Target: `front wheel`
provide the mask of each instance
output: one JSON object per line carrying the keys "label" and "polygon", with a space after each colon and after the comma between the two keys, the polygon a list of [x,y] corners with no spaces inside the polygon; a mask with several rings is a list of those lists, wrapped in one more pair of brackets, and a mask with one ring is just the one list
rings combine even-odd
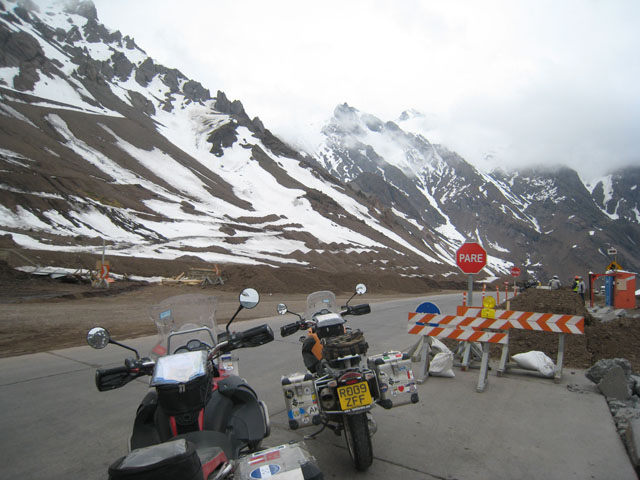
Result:
{"label": "front wheel", "polygon": [[353,415],[345,415],[343,419],[344,423],[344,430],[346,442],[351,458],[357,470],[364,471],[372,464],[373,456],[371,438],[369,432],[367,413]]}

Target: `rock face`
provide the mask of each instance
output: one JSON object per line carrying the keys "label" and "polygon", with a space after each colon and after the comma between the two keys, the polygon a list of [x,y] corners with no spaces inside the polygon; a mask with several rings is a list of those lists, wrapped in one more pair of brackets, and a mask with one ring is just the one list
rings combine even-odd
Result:
{"label": "rock face", "polygon": [[[176,236],[170,248],[192,248],[188,253],[242,255],[243,261],[270,261],[325,268],[362,269],[370,268],[456,281],[462,276],[455,264],[455,252],[466,239],[481,242],[491,259],[481,276],[510,280],[509,269],[514,263],[523,269],[522,281],[559,274],[565,280],[608,263],[601,249],[614,243],[627,268],[640,270],[634,242],[638,238],[636,173],[633,169],[603,182],[590,193],[572,169],[483,174],[446,146],[431,143],[423,134],[407,127],[415,112],[406,112],[396,121],[383,120],[342,103],[322,130],[325,141],[318,152],[302,153],[273,135],[258,117],[250,118],[240,100],[229,100],[221,90],[212,98],[209,89],[175,69],[158,64],[130,38],[101,24],[92,1],[68,1],[64,10],[57,2],[0,2],[0,165],[11,183],[0,189],[0,228],[34,241],[71,249],[77,239],[96,236],[134,251],[136,241],[169,241],[167,230]],[[211,219],[210,231],[192,233],[198,246],[185,247],[182,234]],[[257,232],[281,243],[277,246],[248,237]],[[163,249],[144,243],[148,255],[164,255]],[[175,229],[164,225],[182,222],[189,224]],[[286,213],[304,211],[302,217]]]}
{"label": "rock face", "polygon": [[623,402],[631,398],[631,391],[628,384],[629,378],[620,366],[616,365],[608,370],[601,380],[597,384],[601,392],[609,399],[621,401]]}
{"label": "rock face", "polygon": [[82,16],[90,20],[97,21],[98,17],[96,8],[94,4],[91,0],[71,0],[66,3],[65,10],[69,13],[74,13],[78,15]]}
{"label": "rock face", "polygon": [[632,370],[630,362],[626,359],[622,358],[616,358],[612,359],[601,359],[585,372],[586,377],[595,384],[599,384],[604,378],[613,368],[617,367],[621,369],[626,378],[631,378]]}
{"label": "rock face", "polygon": [[600,390],[606,398],[615,423],[621,438],[627,449],[630,458],[636,470],[640,475],[640,395],[639,376],[632,373],[630,364],[626,359],[616,358],[614,359],[602,359],[592,366],[585,374],[588,379],[597,384]]}
{"label": "rock face", "polygon": [[640,418],[636,417],[629,420],[629,425],[626,432],[625,439],[630,458],[638,474],[640,474]]}
{"label": "rock face", "polygon": [[556,273],[564,281],[595,268],[591,262],[608,263],[602,249],[602,245],[615,245],[624,257],[624,268],[633,271],[640,269],[640,264],[633,255],[635,238],[640,237],[640,194],[635,186],[640,179],[640,167],[629,168],[610,176],[590,191],[574,170],[564,167],[553,169],[531,169],[507,172],[499,170],[483,174],[454,152],[441,145],[433,144],[410,124],[411,114],[405,111],[396,122],[384,121],[352,107],[345,103],[335,108],[333,117],[323,128],[324,141],[317,151],[318,162],[332,174],[367,195],[375,197],[383,206],[404,213],[397,221],[417,236],[424,234],[412,227],[415,223],[428,225],[449,237],[480,241],[490,254],[499,257],[506,252],[511,260],[528,274],[539,280],[548,279]]}
{"label": "rock face", "polygon": [[[301,154],[272,135],[258,117],[250,119],[239,100],[230,100],[220,90],[214,100],[201,83],[185,77],[180,71],[157,64],[128,37],[101,26],[90,3],[76,1],[65,11],[55,9],[55,1],[39,10],[37,3],[1,3],[0,17],[0,67],[4,67],[0,92],[0,165],[12,184],[0,190],[0,226],[8,232],[61,248],[91,249],[104,238],[114,254],[131,255],[159,256],[164,248],[176,251],[171,256],[198,256],[252,264],[320,266],[325,270],[358,271],[389,265],[389,269],[415,275],[415,269],[427,266],[420,244],[392,225],[385,225],[386,217],[367,200],[303,158]],[[429,271],[433,276],[449,267],[437,260]],[[50,60],[45,51],[56,51]]]}

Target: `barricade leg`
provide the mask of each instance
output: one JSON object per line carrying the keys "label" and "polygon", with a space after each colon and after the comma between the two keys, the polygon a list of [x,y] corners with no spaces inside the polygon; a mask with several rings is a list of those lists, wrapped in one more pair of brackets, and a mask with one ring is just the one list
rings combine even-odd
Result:
{"label": "barricade leg", "polygon": [[560,333],[559,335],[558,352],[556,365],[554,377],[554,382],[559,383],[561,379],[562,375],[563,363],[564,352],[565,340],[565,333]]}
{"label": "barricade leg", "polygon": [[429,356],[431,345],[431,341],[430,337],[421,336],[417,343],[406,352],[411,356],[412,363],[418,363],[417,367],[412,369],[417,383],[421,384],[428,379]]}
{"label": "barricade leg", "polygon": [[482,350],[482,346],[478,347],[476,343],[470,342],[471,350],[472,357],[475,357],[476,360],[480,361],[482,357],[483,352]]}
{"label": "barricade leg", "polygon": [[483,392],[486,386],[488,379],[488,372],[489,350],[489,343],[482,343],[482,357],[479,378],[477,388],[477,392]]}
{"label": "barricade leg", "polygon": [[465,342],[464,347],[463,355],[461,365],[461,369],[462,371],[466,371],[468,369],[469,365],[469,360],[471,348],[469,342]]}
{"label": "barricade leg", "polygon": [[508,343],[503,344],[501,357],[497,372],[497,376],[502,377],[505,372],[507,367],[508,355],[509,350],[508,341],[506,342]]}
{"label": "barricade leg", "polygon": [[472,342],[459,341],[453,357],[459,361],[455,365],[460,367],[462,371],[465,371],[469,368],[473,367],[472,363],[475,361],[480,361],[482,357],[482,349],[478,347],[476,343]]}

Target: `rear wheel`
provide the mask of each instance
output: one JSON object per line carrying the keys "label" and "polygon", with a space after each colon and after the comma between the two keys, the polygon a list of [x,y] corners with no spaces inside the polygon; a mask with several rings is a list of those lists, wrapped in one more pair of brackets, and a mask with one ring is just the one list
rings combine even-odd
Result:
{"label": "rear wheel", "polygon": [[372,464],[373,458],[371,438],[369,434],[368,420],[366,413],[352,415],[345,415],[343,419],[344,421],[344,430],[346,442],[351,458],[357,470],[364,471]]}

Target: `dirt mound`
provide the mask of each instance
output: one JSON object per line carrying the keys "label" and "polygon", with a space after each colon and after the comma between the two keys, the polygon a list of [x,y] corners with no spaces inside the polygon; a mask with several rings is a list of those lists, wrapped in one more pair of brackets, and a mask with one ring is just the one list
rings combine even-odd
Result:
{"label": "dirt mound", "polygon": [[[514,297],[509,300],[511,310],[560,314],[584,316],[587,325],[591,324],[594,320],[587,310],[579,295],[567,288],[562,288],[557,290],[537,289],[527,289],[524,293]],[[499,308],[506,308],[506,304],[502,303]]]}
{"label": "dirt mound", "polygon": [[[640,312],[636,313],[636,317],[623,318],[609,322],[602,322],[592,317],[582,303],[580,296],[568,289],[552,290],[530,289],[510,300],[510,310],[576,315],[585,316],[585,335],[565,335],[565,344],[564,365],[568,367],[589,368],[600,359],[615,358],[625,358],[629,360],[635,373],[640,371]],[[545,352],[555,363],[558,347],[558,335],[552,333],[518,330],[510,331],[509,350],[511,355],[535,350]],[[499,349],[492,349],[492,357],[499,358]],[[503,303],[499,308],[505,308]]]}
{"label": "dirt mound", "polygon": [[[16,305],[8,317],[22,318],[20,322],[0,321],[0,342],[6,349],[11,346],[13,354],[36,352],[50,347],[42,337],[42,322],[52,323],[50,302],[70,303],[64,309],[60,303],[58,308],[66,311],[55,324],[55,345],[75,345],[82,341],[86,326],[80,327],[75,316],[80,304],[87,302],[73,300],[89,297],[103,296],[128,306],[124,310],[130,310],[132,301],[125,293],[135,289],[141,289],[135,295],[152,297],[157,286],[151,286],[146,282],[117,281],[107,289],[97,289],[86,283],[70,283],[24,273],[14,269],[11,262],[0,261],[0,303],[9,304],[29,302],[29,312],[42,312],[43,320],[35,313],[29,313],[29,320],[22,317],[25,306]],[[234,296],[244,287],[252,286],[265,295],[276,294],[305,295],[313,291],[327,289],[343,296],[352,292],[356,284],[361,282],[367,285],[369,294],[376,295],[414,294],[423,295],[443,289],[466,290],[466,282],[438,283],[426,277],[418,276],[408,277],[381,271],[373,272],[357,271],[337,272],[298,267],[280,267],[233,265],[220,265],[225,285],[215,285],[216,293]],[[627,358],[636,372],[640,372],[640,313],[636,313],[637,317],[622,318],[605,324],[591,317],[577,294],[567,289],[555,290],[530,289],[510,300],[511,310],[578,315],[586,318],[585,335],[566,335],[564,364],[568,367],[588,368],[598,360],[608,358]],[[122,274],[128,273],[143,276],[175,277],[194,268],[212,268],[199,258],[186,256],[172,261],[122,257],[110,257],[112,271]],[[535,350],[542,351],[555,361],[557,354],[558,336],[553,333],[513,330],[510,336],[510,355]],[[42,265],[73,266],[86,269],[95,267],[96,255],[28,251],[29,258]],[[179,287],[166,286],[163,294],[184,293]],[[500,349],[491,348],[492,357],[499,357]],[[126,332],[133,335],[132,324],[126,324]],[[142,329],[136,334],[150,334],[154,332]],[[16,333],[17,324],[24,331]],[[142,324],[148,326],[145,314]],[[61,340],[68,337],[67,344]]]}
{"label": "dirt mound", "polygon": [[[215,286],[217,290],[237,292],[245,287],[253,287],[264,293],[306,294],[310,292],[327,289],[339,294],[352,292],[357,283],[365,283],[370,293],[391,293],[422,294],[442,289],[463,289],[467,283],[451,281],[439,283],[426,276],[405,276],[380,270],[373,271],[357,270],[344,271],[322,270],[300,266],[274,267],[263,265],[218,264],[224,284]],[[34,297],[43,297],[59,293],[58,298],[67,295],[111,295],[121,288],[129,288],[120,281],[112,284],[110,289],[96,289],[88,285],[64,286],[61,281],[25,274],[12,268],[25,264],[25,255],[35,264],[81,269],[96,269],[97,254],[41,251],[25,251],[22,257],[9,255],[10,262],[0,261],[0,301],[21,301]],[[191,269],[212,269],[216,266],[197,257],[186,255],[173,260],[112,256],[108,256],[111,272],[122,275],[149,278],[153,277],[172,278],[188,274]]]}
{"label": "dirt mound", "polygon": [[52,278],[47,275],[34,275],[17,270],[12,267],[4,260],[0,260],[0,303],[17,303],[35,300],[39,301],[73,299],[100,296],[111,296],[147,286],[147,282],[119,281],[110,285],[110,288],[94,288],[85,277],[72,274],[66,277]]}
{"label": "dirt mound", "polygon": [[9,266],[7,262],[3,260],[0,260],[0,283],[18,281],[25,281],[30,279],[31,275],[27,273],[16,270],[10,266]]}

